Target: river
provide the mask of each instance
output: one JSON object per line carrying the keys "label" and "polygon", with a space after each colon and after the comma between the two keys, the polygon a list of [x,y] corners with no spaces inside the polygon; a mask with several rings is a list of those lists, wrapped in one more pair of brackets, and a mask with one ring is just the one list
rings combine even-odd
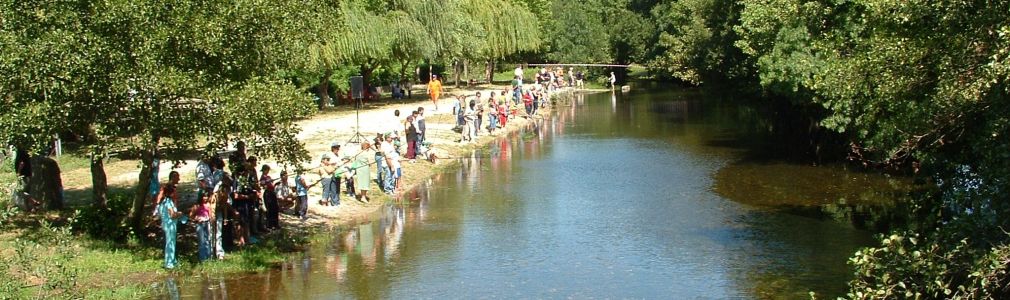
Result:
{"label": "river", "polygon": [[273,270],[218,278],[188,278],[178,283],[182,298],[228,299],[460,298],[807,298],[812,291],[820,298],[842,296],[852,272],[846,261],[860,247],[872,244],[875,210],[897,200],[902,180],[851,171],[840,165],[813,166],[769,153],[761,128],[745,109],[697,91],[672,89],[664,91],[640,91],[581,95],[556,107],[554,113],[520,134],[499,141],[461,161],[459,167],[438,174],[404,197],[402,203],[385,207],[372,221],[334,231],[331,239],[293,257]]}

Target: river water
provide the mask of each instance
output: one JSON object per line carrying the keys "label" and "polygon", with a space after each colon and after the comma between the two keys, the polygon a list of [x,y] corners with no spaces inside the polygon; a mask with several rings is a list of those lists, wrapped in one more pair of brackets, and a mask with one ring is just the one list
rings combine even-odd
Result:
{"label": "river water", "polygon": [[406,194],[401,204],[389,205],[368,222],[336,230],[330,238],[269,271],[218,278],[196,277],[178,282],[181,298],[227,299],[442,298],[807,298],[812,291],[820,297],[842,296],[852,272],[846,261],[859,247],[871,245],[876,209],[897,201],[902,180],[850,171],[840,166],[814,166],[774,155],[760,133],[763,129],[748,110],[693,90],[582,95],[559,105],[552,114],[517,136],[501,139]]}

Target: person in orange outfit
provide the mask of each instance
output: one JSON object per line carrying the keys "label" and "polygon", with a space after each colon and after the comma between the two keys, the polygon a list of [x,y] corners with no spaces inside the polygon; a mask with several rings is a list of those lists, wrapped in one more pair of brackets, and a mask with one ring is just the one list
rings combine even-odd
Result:
{"label": "person in orange outfit", "polygon": [[435,106],[435,110],[438,111],[438,100],[440,96],[443,91],[442,84],[437,75],[432,75],[432,79],[428,83],[427,91],[431,99]]}

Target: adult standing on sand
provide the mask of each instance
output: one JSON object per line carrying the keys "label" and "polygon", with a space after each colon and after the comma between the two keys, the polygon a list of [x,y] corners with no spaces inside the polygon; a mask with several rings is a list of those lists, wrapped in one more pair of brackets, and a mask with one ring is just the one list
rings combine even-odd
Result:
{"label": "adult standing on sand", "polygon": [[514,71],[514,77],[515,75],[519,83],[519,86],[521,86],[524,78],[524,71],[522,67],[522,65],[517,65],[516,69]]}
{"label": "adult standing on sand", "polygon": [[[356,197],[358,201],[367,203],[369,200],[367,193],[370,188],[371,175],[369,163],[366,155],[358,155],[352,167],[356,171],[357,178],[355,178],[356,186],[358,190]],[[371,145],[366,142],[361,144],[361,151],[364,152],[371,150]]]}
{"label": "adult standing on sand", "polygon": [[442,84],[437,75],[433,75],[427,86],[427,91],[432,101],[435,106],[435,111],[439,110],[438,109],[438,100],[440,96],[443,91]]}
{"label": "adult standing on sand", "polygon": [[419,135],[419,142],[424,142],[426,139],[426,124],[424,114],[424,107],[418,107],[418,113],[415,119]]}

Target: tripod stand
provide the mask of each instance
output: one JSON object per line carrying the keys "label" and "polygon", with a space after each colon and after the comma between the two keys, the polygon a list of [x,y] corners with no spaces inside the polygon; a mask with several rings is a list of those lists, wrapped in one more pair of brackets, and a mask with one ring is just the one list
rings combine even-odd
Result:
{"label": "tripod stand", "polygon": [[356,102],[355,106],[356,114],[356,124],[354,133],[345,144],[355,143],[360,144],[368,140],[361,134],[360,127],[360,110],[363,105],[362,98],[358,97],[355,97]]}

